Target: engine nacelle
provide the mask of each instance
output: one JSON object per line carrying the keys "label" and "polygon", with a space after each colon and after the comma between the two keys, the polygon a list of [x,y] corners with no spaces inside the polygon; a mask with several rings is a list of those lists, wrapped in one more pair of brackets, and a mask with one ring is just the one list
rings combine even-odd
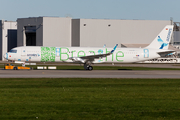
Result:
{"label": "engine nacelle", "polygon": [[69,58],[74,62],[78,62],[85,63],[85,60],[82,59],[78,57],[72,57],[74,58]]}

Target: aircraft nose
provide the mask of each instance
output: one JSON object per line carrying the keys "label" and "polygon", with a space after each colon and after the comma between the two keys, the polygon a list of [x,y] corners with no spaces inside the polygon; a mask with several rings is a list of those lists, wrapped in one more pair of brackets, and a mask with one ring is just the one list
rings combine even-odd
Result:
{"label": "aircraft nose", "polygon": [[8,59],[8,54],[6,53],[2,56],[6,59]]}

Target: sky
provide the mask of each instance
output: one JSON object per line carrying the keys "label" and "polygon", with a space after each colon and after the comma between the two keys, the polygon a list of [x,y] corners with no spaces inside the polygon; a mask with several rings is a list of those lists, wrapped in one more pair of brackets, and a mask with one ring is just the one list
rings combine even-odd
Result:
{"label": "sky", "polygon": [[16,21],[18,17],[19,18],[37,17],[41,16],[56,17],[70,17],[74,19],[80,18],[83,19],[120,19],[133,20],[131,19],[140,20],[168,20],[172,17],[174,22],[180,22],[180,0],[0,0],[0,20]]}

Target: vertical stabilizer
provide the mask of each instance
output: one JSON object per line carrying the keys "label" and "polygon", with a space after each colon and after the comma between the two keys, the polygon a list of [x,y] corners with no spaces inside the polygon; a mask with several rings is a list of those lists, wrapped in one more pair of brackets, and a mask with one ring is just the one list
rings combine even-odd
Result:
{"label": "vertical stabilizer", "polygon": [[173,31],[173,25],[167,25],[158,35],[151,43],[150,45],[145,48],[160,49],[168,49],[171,38]]}

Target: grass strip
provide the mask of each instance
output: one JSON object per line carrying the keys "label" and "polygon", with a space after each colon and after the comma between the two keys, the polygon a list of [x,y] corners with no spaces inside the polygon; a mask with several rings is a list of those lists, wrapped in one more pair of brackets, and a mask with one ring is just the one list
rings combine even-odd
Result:
{"label": "grass strip", "polygon": [[26,119],[32,120],[33,119],[52,120],[63,119],[61,120],[74,119],[78,120],[85,119],[89,119],[98,120],[103,119],[110,120],[125,119],[132,120],[136,119],[157,120],[165,120],[163,119],[173,120],[180,119],[180,79],[121,79],[83,78],[53,78],[55,79],[47,78],[33,78],[25,78],[21,79],[17,78],[0,78],[0,119],[4,120],[11,119],[25,120]]}

